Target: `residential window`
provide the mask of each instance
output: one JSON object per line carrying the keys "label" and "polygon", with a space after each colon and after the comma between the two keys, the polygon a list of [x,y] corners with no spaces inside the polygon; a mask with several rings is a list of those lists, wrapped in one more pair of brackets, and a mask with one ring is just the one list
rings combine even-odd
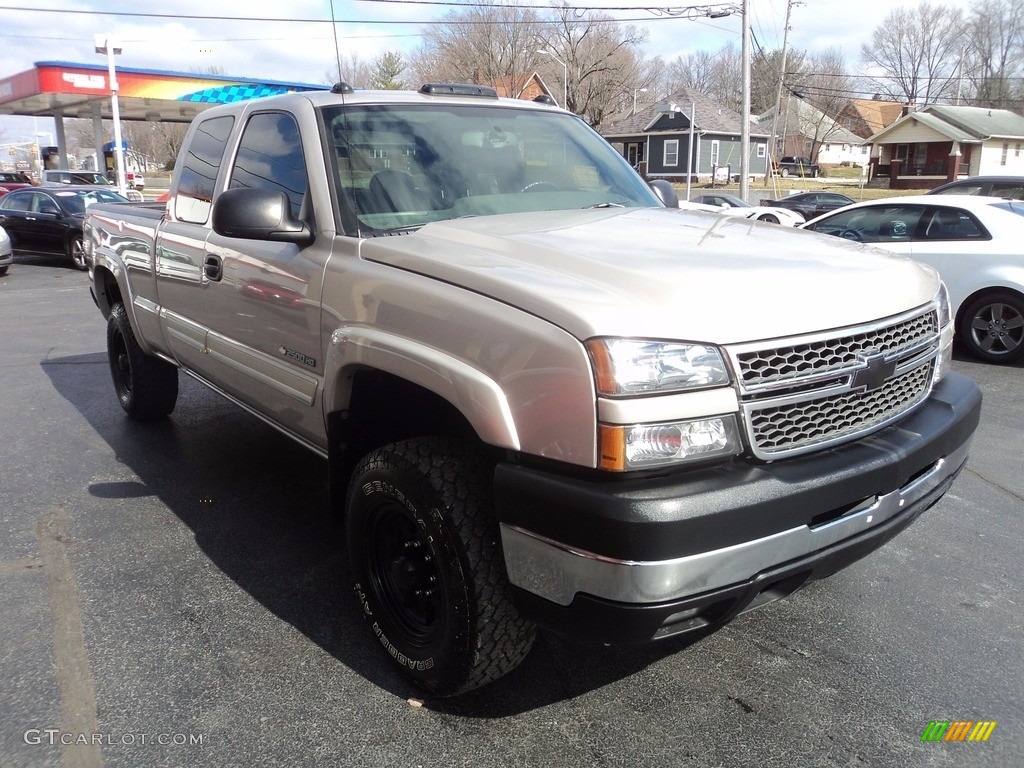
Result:
{"label": "residential window", "polygon": [[673,167],[678,165],[679,145],[679,140],[667,140],[664,145],[664,151],[663,156],[664,166],[669,167]]}
{"label": "residential window", "polygon": [[1021,145],[1022,144],[1018,143],[1015,146],[1015,157],[1019,157],[1020,155],[1021,149]]}
{"label": "residential window", "polygon": [[1009,143],[1004,143],[1002,148],[1001,161],[1001,165],[1004,166],[1007,164],[1008,155],[1009,151]]}
{"label": "residential window", "polygon": [[710,156],[711,164],[713,167],[718,165],[719,161],[720,151],[720,144],[719,140],[711,140],[711,154]]}
{"label": "residential window", "polygon": [[762,159],[766,157],[766,145],[758,144],[757,147],[757,158]]}

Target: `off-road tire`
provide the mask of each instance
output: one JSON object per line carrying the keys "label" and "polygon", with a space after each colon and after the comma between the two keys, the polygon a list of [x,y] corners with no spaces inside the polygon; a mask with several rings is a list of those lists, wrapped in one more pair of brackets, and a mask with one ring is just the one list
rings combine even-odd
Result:
{"label": "off-road tire", "polygon": [[113,382],[120,404],[129,417],[138,421],[149,421],[165,417],[173,411],[178,393],[178,381],[177,368],[168,362],[146,354],[138,344],[124,306],[118,303],[113,306],[108,320],[107,331],[108,356]]}
{"label": "off-road tire", "polygon": [[355,590],[373,634],[393,661],[420,686],[441,697],[461,694],[492,682],[514,669],[526,657],[536,635],[533,625],[521,617],[513,604],[503,562],[498,527],[494,516],[491,486],[493,467],[479,449],[463,441],[440,436],[394,443],[370,452],[356,466],[347,497],[346,532]]}

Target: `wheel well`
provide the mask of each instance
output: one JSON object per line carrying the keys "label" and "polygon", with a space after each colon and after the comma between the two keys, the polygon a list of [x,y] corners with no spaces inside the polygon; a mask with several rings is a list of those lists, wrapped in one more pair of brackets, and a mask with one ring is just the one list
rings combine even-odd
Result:
{"label": "wheel well", "polygon": [[1020,301],[1024,302],[1024,294],[1010,287],[994,286],[977,290],[972,294],[966,297],[960,304],[956,315],[954,328],[959,329],[961,323],[965,312],[974,302],[980,298],[989,294],[1009,294],[1014,296]]}
{"label": "wheel well", "polygon": [[119,287],[113,274],[108,269],[96,268],[94,272],[94,295],[96,302],[104,317],[108,317],[113,306],[118,303],[123,303]]}
{"label": "wheel well", "polygon": [[429,435],[438,436],[443,435],[473,439],[478,437],[469,422],[451,403],[431,391],[388,373],[377,370],[362,370],[353,375],[350,398],[347,407],[328,415],[329,452],[332,507],[336,513],[341,513],[345,492],[352,470],[361,457],[375,448],[401,440]]}

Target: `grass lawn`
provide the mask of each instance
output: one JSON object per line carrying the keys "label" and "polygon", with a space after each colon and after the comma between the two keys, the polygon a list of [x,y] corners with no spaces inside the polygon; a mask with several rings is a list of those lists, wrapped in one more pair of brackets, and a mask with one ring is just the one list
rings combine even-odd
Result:
{"label": "grass lawn", "polygon": [[[891,197],[922,194],[927,190],[891,190],[879,184],[886,184],[885,180],[875,180],[871,186],[861,186],[861,169],[857,167],[829,167],[824,170],[827,175],[814,179],[787,178],[775,177],[765,182],[764,177],[752,179],[749,185],[751,202],[761,199],[780,198],[794,192],[813,191],[833,191],[845,194],[857,201],[881,199]],[[691,197],[695,197],[713,188],[739,195],[739,183],[719,184],[702,183],[691,185]],[[680,199],[685,199],[685,184],[674,184]]]}

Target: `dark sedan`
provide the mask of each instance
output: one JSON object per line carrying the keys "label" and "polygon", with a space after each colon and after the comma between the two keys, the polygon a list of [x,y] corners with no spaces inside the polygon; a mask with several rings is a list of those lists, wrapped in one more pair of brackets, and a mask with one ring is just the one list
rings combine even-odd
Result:
{"label": "dark sedan", "polygon": [[15,190],[0,198],[0,224],[9,234],[15,250],[62,254],[71,259],[77,268],[85,269],[87,265],[82,245],[82,229],[86,207],[95,202],[130,202],[115,191],[94,186],[61,186],[57,187],[36,187]]}
{"label": "dark sedan", "polygon": [[764,200],[761,205],[784,208],[801,213],[807,221],[825,213],[857,202],[844,194],[831,192],[806,192],[791,195],[777,200]]}

